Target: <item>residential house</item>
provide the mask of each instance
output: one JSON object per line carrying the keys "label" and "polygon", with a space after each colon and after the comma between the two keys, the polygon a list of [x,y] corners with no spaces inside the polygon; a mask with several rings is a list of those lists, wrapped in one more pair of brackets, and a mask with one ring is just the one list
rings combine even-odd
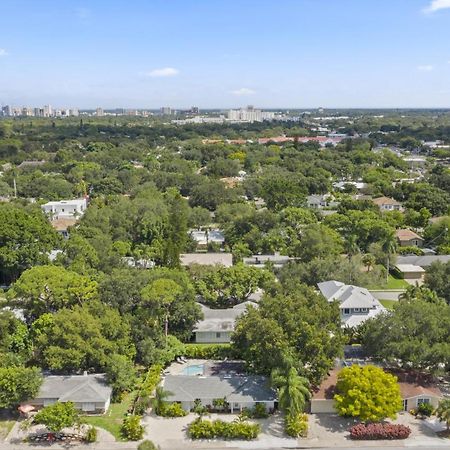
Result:
{"label": "residential house", "polygon": [[400,246],[403,247],[407,247],[411,246],[418,247],[422,247],[424,242],[423,238],[411,230],[407,229],[400,229],[396,231],[396,236]]}
{"label": "residential house", "polygon": [[229,343],[231,340],[231,335],[234,330],[236,319],[244,313],[248,305],[257,306],[257,304],[249,301],[237,305],[232,308],[224,309],[212,309],[204,305],[200,304],[204,316],[203,320],[198,321],[193,331],[195,335],[195,342],[200,343]]}
{"label": "residential house", "polygon": [[74,226],[77,222],[78,219],[74,217],[59,217],[55,219],[50,222],[53,227],[60,235],[66,239],[69,237],[69,227]]}
{"label": "residential house", "polygon": [[252,408],[257,404],[263,404],[267,411],[273,411],[276,406],[277,398],[275,390],[271,388],[267,378],[262,376],[234,375],[204,376],[174,375],[166,375],[163,381],[163,386],[164,390],[170,392],[168,399],[169,402],[176,402],[181,404],[182,408],[186,411],[192,410],[197,399],[203,406],[212,408],[214,399],[225,399],[228,403],[230,413],[236,413],[240,412],[245,408]]}
{"label": "residential house", "polygon": [[202,249],[206,249],[209,243],[217,244],[217,245],[221,246],[224,244],[225,240],[224,234],[222,230],[216,229],[210,230],[190,230],[190,236],[195,240],[197,244],[197,248]]}
{"label": "residential house", "polygon": [[94,413],[101,414],[106,412],[110,404],[112,392],[112,388],[107,385],[104,374],[85,374],[81,375],[59,376],[50,375],[45,377],[38,394],[34,399],[27,401],[28,404],[33,406],[37,409],[59,402],[73,402],[78,410],[87,413]]}
{"label": "residential house", "polygon": [[425,255],[421,256],[413,255],[408,255],[404,256],[397,256],[397,266],[400,264],[410,264],[418,266],[426,270],[433,262],[439,261],[445,264],[450,261],[450,255]]}
{"label": "residential house", "polygon": [[291,257],[279,254],[278,252],[273,255],[253,255],[250,257],[243,257],[243,263],[248,266],[264,268],[266,264],[270,264],[276,268],[280,268],[290,261],[296,259]]}
{"label": "residential house", "polygon": [[77,199],[56,201],[52,201],[45,204],[41,206],[42,210],[49,216],[53,219],[62,218],[73,217],[78,218],[82,216],[85,212],[87,208],[87,201],[86,197],[81,199]]}
{"label": "residential house", "polygon": [[394,199],[387,197],[382,196],[384,197],[380,197],[372,199],[372,202],[379,207],[379,208],[382,212],[398,210],[396,211],[403,211],[403,209],[402,204]]}
{"label": "residential house", "polygon": [[351,285],[347,285],[341,282],[333,280],[319,283],[318,284],[319,290],[326,299],[330,302],[338,301],[342,322],[342,326],[351,328],[359,325],[366,320],[375,316],[385,311],[385,309],[382,305],[367,289]]}
{"label": "residential house", "polygon": [[317,209],[321,209],[329,207],[336,207],[338,206],[338,202],[334,201],[332,196],[329,194],[326,194],[322,195],[308,195],[307,198],[307,206],[308,208]]}
{"label": "residential house", "polygon": [[[422,403],[429,403],[436,407],[443,396],[440,390],[432,380],[432,379],[412,373],[400,372],[393,371],[392,373],[397,376],[401,395],[403,401],[402,410],[407,411],[417,408]],[[331,371],[329,375],[321,384],[316,392],[314,392],[311,401],[311,413],[336,413],[335,407],[334,396],[336,392],[336,386],[338,374],[340,369],[336,368]]]}
{"label": "residential house", "polygon": [[221,265],[227,267],[231,267],[233,264],[232,253],[190,253],[186,254],[181,254],[180,256],[181,266],[188,266],[193,264],[206,265]]}
{"label": "residential house", "polygon": [[411,264],[400,264],[396,263],[395,268],[403,279],[407,280],[411,280],[419,282],[422,281],[425,273],[425,270],[421,267],[417,265]]}

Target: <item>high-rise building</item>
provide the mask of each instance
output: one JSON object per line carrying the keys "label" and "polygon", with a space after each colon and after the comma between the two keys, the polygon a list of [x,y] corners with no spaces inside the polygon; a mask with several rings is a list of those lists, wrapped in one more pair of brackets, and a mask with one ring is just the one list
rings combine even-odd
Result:
{"label": "high-rise building", "polygon": [[199,108],[196,106],[192,106],[190,110],[190,113],[193,114],[199,114]]}
{"label": "high-rise building", "polygon": [[263,111],[259,109],[255,109],[251,104],[246,108],[242,108],[239,110],[228,110],[228,120],[232,121],[253,122],[261,122],[265,120],[273,120],[275,117],[275,113]]}
{"label": "high-rise building", "polygon": [[164,115],[171,115],[172,113],[172,111],[170,107],[161,107],[160,110],[161,114]]}
{"label": "high-rise building", "polygon": [[44,105],[43,110],[43,116],[46,117],[51,117],[53,114],[51,105]]}
{"label": "high-rise building", "polygon": [[102,108],[101,107],[97,107],[99,108],[96,108],[96,116],[98,117],[102,117],[104,116],[104,112]]}

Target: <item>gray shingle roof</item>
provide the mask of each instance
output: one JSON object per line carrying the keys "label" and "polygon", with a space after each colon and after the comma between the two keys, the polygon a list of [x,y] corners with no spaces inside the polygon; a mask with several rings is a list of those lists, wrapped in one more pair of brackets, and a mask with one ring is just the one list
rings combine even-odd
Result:
{"label": "gray shingle roof", "polygon": [[171,392],[171,395],[167,398],[171,401],[193,401],[197,399],[211,400],[224,397],[230,402],[241,402],[276,401],[276,392],[270,388],[267,379],[262,376],[210,376],[206,377],[196,376],[181,376],[167,375],[164,380],[164,390]]}
{"label": "gray shingle roof", "polygon": [[104,375],[100,374],[92,374],[88,375],[58,376],[46,376],[41,387],[36,399],[54,399],[65,402],[72,401],[77,403],[84,402],[105,402],[111,397],[112,389],[106,383]]}
{"label": "gray shingle roof", "polygon": [[397,256],[397,264],[409,264],[416,265],[422,267],[426,267],[430,266],[434,262],[439,261],[443,263],[446,263],[450,261],[450,255],[425,255],[423,256],[410,255],[406,256]]}

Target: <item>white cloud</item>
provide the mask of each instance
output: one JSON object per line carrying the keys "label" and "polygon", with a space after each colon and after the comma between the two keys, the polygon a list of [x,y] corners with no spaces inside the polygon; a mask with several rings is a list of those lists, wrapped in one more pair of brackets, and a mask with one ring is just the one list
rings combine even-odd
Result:
{"label": "white cloud", "polygon": [[444,9],[450,9],[450,0],[432,0],[430,4],[423,11],[426,13],[431,13]]}
{"label": "white cloud", "polygon": [[435,70],[433,65],[419,65],[417,68],[419,71],[428,72]]}
{"label": "white cloud", "polygon": [[176,69],[171,67],[167,67],[165,68],[155,69],[149,72],[143,73],[143,75],[150,77],[168,77],[175,76],[179,74],[179,70]]}
{"label": "white cloud", "polygon": [[251,95],[255,94],[255,91],[251,89],[244,87],[230,92],[234,95],[240,96]]}
{"label": "white cloud", "polygon": [[5,56],[9,55],[7,54],[9,53],[5,50],[7,49],[0,48],[0,57]]}

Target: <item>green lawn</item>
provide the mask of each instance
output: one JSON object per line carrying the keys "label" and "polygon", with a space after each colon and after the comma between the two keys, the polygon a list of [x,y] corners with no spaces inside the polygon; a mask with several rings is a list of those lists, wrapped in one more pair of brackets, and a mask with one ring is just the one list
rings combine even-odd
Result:
{"label": "green lawn", "polygon": [[98,427],[102,428],[113,434],[117,441],[123,441],[120,431],[123,419],[130,405],[133,398],[133,392],[126,395],[121,403],[113,403],[110,407],[106,414],[99,416],[84,416],[85,421],[89,424]]}
{"label": "green lawn", "polygon": [[373,285],[368,287],[368,289],[375,290],[381,290],[400,289],[406,289],[409,285],[405,280],[398,278],[393,277],[390,273],[387,283],[382,285]]}
{"label": "green lawn", "polygon": [[0,419],[0,440],[1,440],[5,439],[12,428],[15,422],[16,421],[12,420]]}
{"label": "green lawn", "polygon": [[398,301],[392,300],[380,300],[380,302],[385,308],[389,310],[393,310],[393,306],[397,303],[398,303]]}

